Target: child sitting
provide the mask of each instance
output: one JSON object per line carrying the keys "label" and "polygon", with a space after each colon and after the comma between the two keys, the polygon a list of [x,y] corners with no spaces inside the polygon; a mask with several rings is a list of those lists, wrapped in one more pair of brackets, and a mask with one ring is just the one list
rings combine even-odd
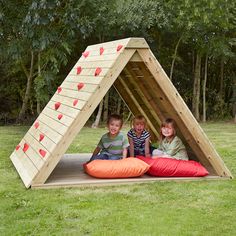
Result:
{"label": "child sitting", "polygon": [[143,156],[150,157],[150,133],[146,130],[147,124],[146,119],[141,115],[137,115],[139,116],[135,116],[132,122],[132,125],[134,127],[130,129],[127,134],[130,146],[129,149],[129,156],[134,157],[138,155]]}
{"label": "child sitting", "polygon": [[153,157],[165,157],[177,159],[182,160],[187,160],[189,159],[187,154],[186,149],[180,138],[176,135],[176,129],[177,127],[175,121],[169,118],[165,120],[165,121],[161,126],[161,138],[159,146],[159,148],[154,150],[152,154]]}
{"label": "child sitting", "polygon": [[107,122],[107,127],[109,132],[103,135],[101,138],[90,159],[90,161],[97,159],[106,160],[116,160],[124,158],[126,158],[127,154],[127,150],[128,146],[129,146],[128,141],[124,134],[120,132],[121,129],[123,124],[123,120],[122,119],[119,115],[114,114],[109,117],[109,118]]}

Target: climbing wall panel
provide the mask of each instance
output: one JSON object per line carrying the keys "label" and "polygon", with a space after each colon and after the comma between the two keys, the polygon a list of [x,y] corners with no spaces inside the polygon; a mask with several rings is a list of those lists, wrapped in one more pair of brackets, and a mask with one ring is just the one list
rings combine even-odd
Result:
{"label": "climbing wall panel", "polygon": [[[135,49],[124,51],[125,47],[129,40],[128,39],[115,43],[100,45],[89,47],[83,52],[80,58],[63,82],[57,89],[55,93],[35,122],[26,134],[11,156],[12,161],[19,173],[26,187],[28,187],[33,183],[41,183],[45,182],[47,178],[69,146],[73,139],[86,122],[101,100],[111,86],[126,64],[135,52]],[[118,64],[114,65],[118,60]]]}

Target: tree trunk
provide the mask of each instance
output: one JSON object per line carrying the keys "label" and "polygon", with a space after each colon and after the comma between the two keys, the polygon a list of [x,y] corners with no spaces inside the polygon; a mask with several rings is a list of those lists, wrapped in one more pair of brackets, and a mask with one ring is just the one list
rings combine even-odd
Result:
{"label": "tree trunk", "polygon": [[200,85],[201,67],[201,55],[198,53],[197,52],[196,59],[195,69],[194,76],[193,94],[192,105],[192,111],[195,118],[199,121],[200,117],[199,112],[200,94]]}
{"label": "tree trunk", "polygon": [[103,111],[103,121],[105,121],[106,122],[108,118],[108,112],[109,98],[109,91],[108,91],[104,98]]}
{"label": "tree trunk", "polygon": [[177,53],[179,45],[183,37],[183,36],[182,34],[178,41],[175,47],[175,49],[172,61],[170,73],[170,80],[172,80],[173,73],[175,61],[177,57]]}
{"label": "tree trunk", "polygon": [[232,102],[232,109],[234,121],[235,124],[236,122],[236,79],[235,77],[233,87],[232,100],[231,98]]}
{"label": "tree trunk", "polygon": [[121,110],[122,100],[120,97],[121,96],[118,96],[117,101],[117,114],[121,115],[119,114],[121,114]]}
{"label": "tree trunk", "polygon": [[[38,76],[41,76],[41,55],[39,51],[38,56]],[[41,112],[40,100],[39,99],[38,94],[36,94],[37,104],[37,114],[39,115]]]}
{"label": "tree trunk", "polygon": [[205,60],[205,65],[204,78],[202,86],[202,91],[203,95],[202,93],[203,99],[203,116],[202,121],[205,122],[206,122],[206,85],[207,81],[208,65],[208,55],[207,53]]}
{"label": "tree trunk", "polygon": [[224,59],[222,56],[220,64],[220,84],[219,97],[221,101],[224,99]]}
{"label": "tree trunk", "polygon": [[25,94],[23,99],[23,103],[21,109],[19,113],[18,120],[20,122],[24,120],[26,111],[27,111],[29,103],[30,93],[32,85],[33,74],[34,58],[34,53],[35,52],[31,51],[31,62],[29,74],[22,61],[21,60],[21,65],[24,72],[27,78],[27,84]]}
{"label": "tree trunk", "polygon": [[97,115],[95,121],[92,125],[92,128],[98,128],[98,127],[100,120],[102,112],[103,106],[103,100],[102,100],[99,105],[99,107]]}

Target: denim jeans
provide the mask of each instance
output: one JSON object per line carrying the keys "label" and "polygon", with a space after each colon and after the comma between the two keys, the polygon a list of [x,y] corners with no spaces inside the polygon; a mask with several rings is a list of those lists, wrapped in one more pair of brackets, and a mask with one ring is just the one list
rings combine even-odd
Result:
{"label": "denim jeans", "polygon": [[123,157],[115,156],[110,156],[106,154],[97,154],[99,155],[92,156],[89,161],[98,160],[118,160],[122,158]]}

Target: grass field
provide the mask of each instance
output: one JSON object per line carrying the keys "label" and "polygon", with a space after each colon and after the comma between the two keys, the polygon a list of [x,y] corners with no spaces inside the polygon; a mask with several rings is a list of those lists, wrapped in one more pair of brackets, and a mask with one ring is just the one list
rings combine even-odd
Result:
{"label": "grass field", "polygon": [[[0,235],[107,235],[111,236],[142,235],[165,236],[171,235],[176,236],[193,235],[212,236],[223,235],[236,235],[235,219],[236,215],[236,180],[179,182],[159,182],[144,184],[127,185],[108,187],[87,187],[46,190],[26,190],[9,158],[10,154],[21,139],[29,127],[13,126],[0,127]],[[231,123],[210,123],[201,125],[234,176],[236,176],[236,125]],[[95,146],[101,134],[105,132],[104,128],[96,129],[84,128],[70,147],[67,153],[76,152],[91,152]]]}

